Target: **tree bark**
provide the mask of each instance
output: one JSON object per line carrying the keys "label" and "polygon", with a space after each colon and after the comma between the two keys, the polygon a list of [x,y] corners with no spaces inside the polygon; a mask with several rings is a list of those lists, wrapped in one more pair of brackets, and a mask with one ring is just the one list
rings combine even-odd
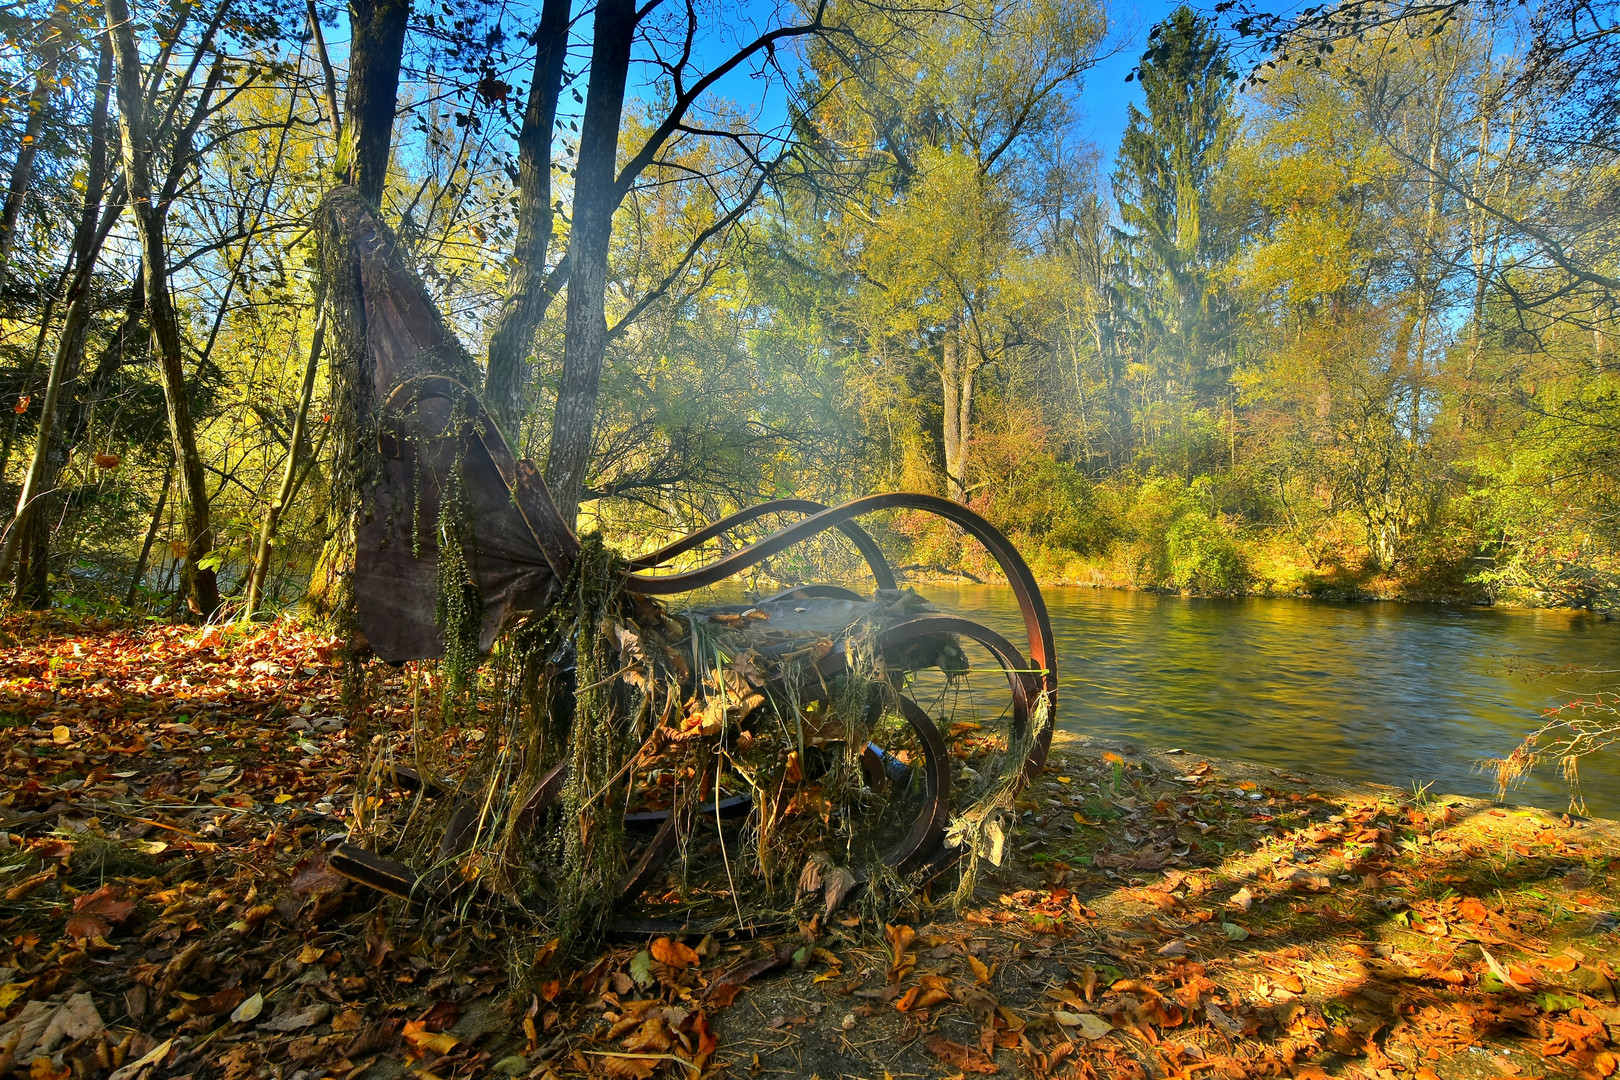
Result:
{"label": "tree bark", "polygon": [[50,20],[46,39],[38,49],[41,61],[27,105],[28,111],[23,135],[0,217],[0,287],[2,287],[14,246],[22,207],[29,189],[47,109],[56,83],[57,71],[62,51],[63,21],[58,17]]}
{"label": "tree bark", "polygon": [[48,541],[50,533],[46,497],[53,489],[66,456],[65,442],[56,431],[62,388],[76,379],[82,360],[89,317],[90,289],[98,253],[103,200],[107,177],[107,126],[112,55],[105,44],[100,57],[84,198],[71,256],[76,266],[69,283],[64,323],[50,369],[31,461],[20,492],[17,507],[0,558],[0,581],[8,575],[21,554],[16,595],[19,602],[30,607],[48,606]]}
{"label": "tree bark", "polygon": [[966,358],[959,339],[959,332],[953,327],[947,331],[942,343],[943,437],[944,463],[947,485],[947,497],[956,502],[966,504],[968,500],[967,483],[968,448],[970,429],[974,374],[974,367]]}
{"label": "tree bark", "polygon": [[637,16],[635,0],[600,0],[596,10],[591,75],[581,133],[569,254],[570,266],[563,365],[545,478],[564,523],[574,526],[593,439],[601,371],[607,344],[604,294],[613,214],[619,201],[616,191],[617,146],[628,68]]}
{"label": "tree bark", "polygon": [[551,199],[551,143],[566,54],[571,0],[545,0],[535,38],[536,54],[527,104],[519,137],[517,235],[511,271],[489,345],[486,402],[512,436],[516,436],[530,374],[528,359],[535,333],[555,292],[546,288],[546,262],[554,226]]}
{"label": "tree bark", "polygon": [[303,381],[283,475],[276,497],[267,508],[258,541],[249,584],[245,613],[250,618],[259,610],[271,555],[273,540],[281,515],[291,500],[298,473],[297,468],[301,448],[307,432],[307,422],[325,333],[326,321],[323,308],[317,315]]}
{"label": "tree bark", "polygon": [[343,120],[338,101],[336,74],[330,58],[319,19],[319,14],[314,0],[306,0],[306,12],[313,41],[322,72],[324,93],[335,140],[341,145]]}
{"label": "tree bark", "polygon": [[209,617],[220,605],[215,572],[200,565],[213,546],[206,479],[197,446],[185,379],[181,334],[170,288],[165,223],[166,209],[153,198],[151,154],[142,90],[142,66],[130,23],[126,0],[105,0],[108,29],[113,45],[125,177],[140,243],[149,327],[157,356],[184,508],[185,584],[189,605],[196,614]]}
{"label": "tree bark", "polygon": [[350,13],[352,31],[346,105],[345,136],[339,158],[340,176],[374,206],[380,207],[389,165],[404,41],[412,0],[351,0]]}
{"label": "tree bark", "polygon": [[131,607],[135,602],[140,584],[144,576],[152,548],[161,525],[173,478],[173,467],[172,462],[166,469],[159,497],[155,506],[131,580],[124,602],[126,607]]}

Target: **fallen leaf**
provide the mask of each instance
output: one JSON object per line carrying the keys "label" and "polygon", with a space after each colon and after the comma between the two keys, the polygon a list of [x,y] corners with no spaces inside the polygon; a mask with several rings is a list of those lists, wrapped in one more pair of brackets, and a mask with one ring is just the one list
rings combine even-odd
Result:
{"label": "fallen leaf", "polygon": [[29,1080],[70,1080],[73,1072],[72,1067],[64,1062],[61,1066],[53,1066],[50,1056],[40,1056],[33,1059],[27,1074]]}
{"label": "fallen leaf", "polygon": [[[1491,974],[1507,986],[1518,991],[1528,993],[1535,981],[1532,975],[1528,981],[1520,981],[1487,950],[1481,945],[1480,950]],[[1528,974],[1524,969],[1515,965],[1519,973]]]}
{"label": "fallen leaf", "polygon": [[459,1044],[460,1040],[451,1033],[442,1031],[430,1031],[424,1021],[408,1021],[403,1028],[402,1036],[409,1045],[412,1058],[424,1057],[430,1054],[440,1056],[447,1054]]}
{"label": "fallen leaf", "polygon": [[637,1030],[624,1038],[622,1045],[626,1051],[634,1053],[647,1052],[662,1052],[670,1049],[672,1042],[669,1034],[665,1029],[662,1017],[656,1015],[645,1020]]}
{"label": "fallen leaf", "polygon": [[889,971],[890,981],[898,981],[909,966],[915,962],[907,951],[917,935],[911,926],[885,924],[884,933],[890,948],[891,963]]}
{"label": "fallen leaf", "polygon": [[645,1057],[623,1056],[601,1054],[600,1066],[604,1074],[616,1080],[646,1080],[656,1070],[662,1059]]}
{"label": "fallen leaf", "polygon": [[70,1043],[91,1038],[105,1030],[105,1026],[94,1005],[90,993],[81,993],[72,996],[58,1007],[33,1048],[33,1052],[51,1053],[60,1043]]}
{"label": "fallen leaf", "polygon": [[1063,1027],[1076,1029],[1084,1037],[1089,1040],[1096,1040],[1110,1033],[1114,1029],[1108,1021],[1094,1013],[1086,1012],[1071,1012],[1064,1010],[1058,1010],[1053,1012],[1053,1018]]}
{"label": "fallen leaf", "polygon": [[160,1063],[166,1059],[172,1048],[174,1039],[170,1039],[159,1044],[136,1061],[128,1063],[111,1074],[106,1080],[135,1080],[146,1068]]}
{"label": "fallen leaf", "polygon": [[644,950],[635,955],[632,959],[629,968],[629,976],[635,984],[643,989],[647,989],[654,985],[655,979],[651,970],[653,960],[650,951]]}
{"label": "fallen leaf", "polygon": [[652,959],[670,968],[681,969],[700,963],[701,959],[693,949],[670,938],[662,937],[655,940],[649,948]]}
{"label": "fallen leaf", "polygon": [[936,1036],[927,1040],[926,1045],[931,1054],[949,1066],[967,1072],[990,1074],[999,1071],[999,1067],[984,1054],[980,1050]]}
{"label": "fallen leaf", "polygon": [[232,1013],[230,1018],[232,1022],[243,1023],[253,1020],[262,1012],[264,1001],[262,993],[256,993],[240,1003]]}
{"label": "fallen leaf", "polygon": [[301,1030],[319,1024],[330,1015],[331,1006],[321,1003],[316,1003],[296,1012],[289,1013],[257,1025],[259,1031],[284,1033]]}
{"label": "fallen leaf", "polygon": [[785,950],[772,955],[735,965],[711,982],[704,995],[704,1002],[718,1009],[728,1008],[733,1002],[737,994],[746,983],[757,976],[784,966],[791,960],[791,952]]}

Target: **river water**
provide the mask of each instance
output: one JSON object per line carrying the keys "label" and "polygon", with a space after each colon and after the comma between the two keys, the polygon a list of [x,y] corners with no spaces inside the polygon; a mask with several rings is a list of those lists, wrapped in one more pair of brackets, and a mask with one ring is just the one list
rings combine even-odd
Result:
{"label": "river water", "polygon": [[[1573,674],[1572,668],[1620,668],[1620,623],[1568,611],[1485,609],[1402,603],[1348,603],[1272,598],[1206,599],[1120,591],[1051,587],[1044,590],[1057,638],[1060,685],[1059,726],[1066,731],[1128,739],[1153,748],[1171,747],[1407,788],[1432,782],[1434,792],[1491,796],[1494,783],[1476,765],[1481,758],[1507,754],[1538,722],[1543,710],[1620,681],[1620,673],[1598,678]],[[918,589],[943,609],[976,618],[1021,644],[1025,641],[1015,601],[1007,587],[930,585]],[[1620,746],[1583,762],[1581,787],[1589,813],[1620,819]],[[1559,811],[1568,808],[1569,792],[1553,765],[1545,765],[1510,799]]]}

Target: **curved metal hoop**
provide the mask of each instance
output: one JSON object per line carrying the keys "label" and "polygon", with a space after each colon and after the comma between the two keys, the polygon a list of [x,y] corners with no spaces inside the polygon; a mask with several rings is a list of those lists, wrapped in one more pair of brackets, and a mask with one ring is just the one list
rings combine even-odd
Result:
{"label": "curved metal hoop", "polygon": [[[632,559],[630,565],[633,571],[654,569],[734,528],[775,513],[794,513],[810,516],[829,510],[826,505],[807,499],[780,499],[746,508],[687,535],[664,547]],[[868,532],[849,520],[837,526],[853,543],[867,563],[878,589],[893,589],[897,587],[896,579],[881,549]]]}
{"label": "curved metal hoop", "polygon": [[[1018,602],[1030,646],[1030,664],[1017,664],[1014,669],[1033,669],[1039,673],[1039,690],[1046,698],[1049,717],[1056,717],[1057,685],[1055,639],[1043,597],[1023,557],[1000,531],[964,506],[936,496],[908,493],[870,495],[814,514],[750,546],[696,570],[666,575],[631,574],[627,583],[632,590],[649,595],[668,595],[711,585],[819,533],[867,514],[892,509],[918,509],[949,520],[978,540],[996,560]],[[1050,721],[1043,738],[1039,738],[1030,766],[1038,768],[1044,762],[1050,741]]]}

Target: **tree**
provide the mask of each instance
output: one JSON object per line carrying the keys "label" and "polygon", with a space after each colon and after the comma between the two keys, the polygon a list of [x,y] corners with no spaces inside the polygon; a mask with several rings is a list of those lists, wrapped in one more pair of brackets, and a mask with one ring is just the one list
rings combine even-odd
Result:
{"label": "tree", "polygon": [[1224,392],[1229,326],[1217,272],[1234,245],[1217,214],[1219,182],[1235,130],[1232,102],[1234,74],[1211,24],[1183,6],[1155,30],[1137,73],[1144,92],[1147,113],[1130,105],[1113,180],[1121,223],[1117,236],[1123,251],[1121,290],[1137,361],[1150,367],[1153,393],[1181,399],[1195,409],[1217,403]]}
{"label": "tree", "polygon": [[924,20],[906,36],[876,56],[850,55],[830,45],[816,53],[819,103],[804,119],[829,157],[849,162],[826,171],[843,179],[838,199],[825,204],[825,234],[845,255],[857,283],[855,299],[871,352],[881,355],[893,350],[932,370],[939,392],[941,468],[947,497],[966,502],[970,488],[973,411],[983,369],[1007,355],[1023,303],[1016,264],[1030,253],[1029,207],[1021,204],[1035,143],[1056,136],[1068,122],[1066,95],[1094,62],[1103,32],[1102,15],[1089,7],[1021,3],[1003,6],[971,5]]}
{"label": "tree", "polygon": [[[203,462],[199,453],[188,394],[182,338],[169,278],[169,249],[166,234],[166,214],[192,149],[190,140],[206,114],[224,73],[222,61],[216,59],[176,140],[174,158],[178,168],[171,167],[166,184],[161,189],[154,184],[153,134],[145,89],[147,80],[125,0],[105,0],[107,31],[112,42],[125,183],[140,242],[143,290],[151,335],[160,370],[186,522],[184,539],[186,592],[193,613],[210,617],[220,604],[215,570],[203,564],[214,543]],[[196,50],[199,59],[208,51],[213,34],[208,32]],[[184,87],[174,91],[177,104]],[[218,16],[223,16],[226,5],[221,3]]]}
{"label": "tree", "polygon": [[536,330],[567,275],[566,266],[546,273],[554,222],[551,178],[552,148],[570,29],[570,0],[545,0],[534,36],[535,56],[528,95],[518,139],[516,236],[514,251],[501,305],[491,330],[485,388],[488,402],[497,417],[514,430],[521,419],[531,373],[528,359]]}

